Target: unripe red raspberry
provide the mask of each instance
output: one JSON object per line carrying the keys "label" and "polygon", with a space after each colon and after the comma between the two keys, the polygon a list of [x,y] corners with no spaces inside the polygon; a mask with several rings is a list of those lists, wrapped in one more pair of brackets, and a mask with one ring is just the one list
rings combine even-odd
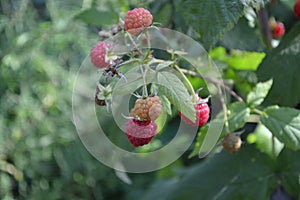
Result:
{"label": "unripe red raspberry", "polygon": [[133,119],[130,119],[126,124],[125,132],[127,137],[132,145],[136,146],[141,146],[149,143],[152,139],[157,133],[157,126],[154,121],[143,122],[137,121]]}
{"label": "unripe red raspberry", "polygon": [[188,124],[192,125],[193,126],[202,126],[207,123],[208,119],[209,119],[210,109],[207,103],[205,102],[201,102],[201,98],[198,99],[199,103],[198,103],[194,106],[196,110],[196,120],[194,122],[192,121],[181,113],[182,112],[179,112],[179,116],[181,116],[181,119]]}
{"label": "unripe red raspberry", "polygon": [[271,28],[273,38],[279,38],[283,36],[285,32],[285,28],[283,23],[281,22],[277,22],[275,26],[273,27],[275,28]]}
{"label": "unripe red raspberry", "polygon": [[294,5],[293,11],[294,11],[295,16],[299,19],[300,19],[300,0],[298,0]]}
{"label": "unripe red raspberry", "polygon": [[90,54],[91,61],[94,66],[98,68],[103,68],[108,66],[109,64],[108,60],[107,62],[106,60],[106,56],[107,52],[110,47],[110,44],[106,42],[99,42],[91,49]]}
{"label": "unripe red raspberry", "polygon": [[223,138],[222,143],[223,146],[226,151],[230,153],[235,153],[240,149],[242,142],[240,138],[240,135],[236,133],[231,133],[229,134],[228,134]]}
{"label": "unripe red raspberry", "polygon": [[152,96],[154,97],[150,97],[139,99],[136,100],[134,108],[130,110],[130,116],[135,118],[139,120],[140,121],[155,121],[159,116],[161,112],[162,108],[162,103],[159,97],[157,96]]}
{"label": "unripe red raspberry", "polygon": [[129,33],[133,35],[137,35],[141,33],[145,28],[149,27],[152,23],[153,17],[149,11],[143,8],[135,8],[135,9],[128,11],[125,17],[125,30]]}

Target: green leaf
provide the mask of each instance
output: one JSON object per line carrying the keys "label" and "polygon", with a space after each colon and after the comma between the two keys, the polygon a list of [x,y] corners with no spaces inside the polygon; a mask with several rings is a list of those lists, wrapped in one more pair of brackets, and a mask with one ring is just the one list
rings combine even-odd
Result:
{"label": "green leaf", "polygon": [[263,114],[261,116],[261,121],[272,133],[275,137],[276,137],[288,147],[294,149],[300,149],[300,111],[292,108],[273,106],[271,106],[264,110]]}
{"label": "green leaf", "polygon": [[75,18],[79,19],[89,24],[100,26],[106,25],[110,25],[118,22],[118,14],[112,11],[100,11],[94,8],[89,8],[91,9],[84,10],[75,16]]}
{"label": "green leaf", "polygon": [[175,62],[173,61],[166,61],[157,65],[156,70],[159,71],[169,66]]}
{"label": "green leaf", "polygon": [[167,26],[169,22],[171,17],[172,17],[172,5],[168,3],[166,3],[163,7],[159,9],[159,12],[155,15],[154,16],[154,21],[157,22],[161,23],[163,27],[164,26]]}
{"label": "green leaf", "polygon": [[269,91],[270,90],[273,83],[272,79],[268,81],[263,83],[258,83],[248,95],[247,98],[247,104],[251,107],[255,107],[259,105],[263,102]]}
{"label": "green leaf", "polygon": [[213,59],[224,62],[229,66],[237,70],[256,70],[264,57],[265,57],[265,53],[251,52],[242,51],[238,50],[231,50],[229,55],[228,53],[227,53],[225,48],[220,47],[213,49],[210,53],[210,55]]}
{"label": "green leaf", "polygon": [[[237,102],[230,104],[228,107],[228,116],[227,114],[228,122],[228,127],[230,132],[233,132],[242,127],[243,127],[250,115],[250,110],[246,105],[244,102]],[[222,112],[221,116],[223,114]]]}
{"label": "green leaf", "polygon": [[255,131],[247,136],[247,142],[251,144],[254,143],[259,150],[265,153],[271,157],[272,158],[276,158],[284,147],[284,144],[279,141],[275,136],[274,138],[272,134],[263,124],[259,123],[256,128]]}
{"label": "green leaf", "polygon": [[165,109],[168,115],[172,115],[171,103],[170,102],[166,96],[164,95],[159,95],[162,102],[163,109]]}
{"label": "green leaf", "polygon": [[279,46],[271,51],[265,58],[262,62],[258,69],[257,73],[259,81],[263,82],[273,78],[273,86],[265,100],[265,103],[268,105],[276,104],[284,106],[293,106],[297,105],[300,101],[300,81],[299,77],[300,71],[299,63],[300,51],[300,22],[298,22],[283,38],[281,41]]}
{"label": "green leaf", "polygon": [[167,97],[172,104],[184,115],[188,118],[193,121],[195,121],[196,117],[196,112],[190,97],[190,95],[184,85],[178,77],[170,72],[163,71],[158,73],[157,74],[157,84],[159,87],[159,92]]}
{"label": "green leaf", "polygon": [[292,10],[294,6],[295,2],[295,0],[281,0],[282,3],[288,6],[289,9]]}
{"label": "green leaf", "polygon": [[[119,94],[129,94],[135,91],[136,90],[144,84],[143,76],[140,70],[139,66],[134,66],[132,69],[125,74],[124,74],[127,80],[126,81],[122,79],[118,81],[115,87],[114,86],[115,92],[117,92]],[[151,70],[148,70],[146,76],[146,84],[150,84],[153,80],[155,76],[155,71]]]}
{"label": "green leaf", "polygon": [[200,35],[205,47],[208,48],[214,45],[223,34],[227,31],[231,29],[238,20],[243,14],[244,10],[244,6],[241,0],[233,0],[229,1],[223,0],[182,0],[177,3],[177,8],[184,18],[186,22],[192,26]]}
{"label": "green leaf", "polygon": [[195,145],[194,146],[192,153],[189,156],[189,158],[191,158],[195,156],[199,155],[200,151],[199,153],[201,147],[203,143],[207,133],[208,133],[208,126],[206,125],[202,127],[201,127],[200,131],[198,133]]}
{"label": "green leaf", "polygon": [[282,185],[286,191],[287,192],[295,198],[292,199],[300,199],[300,192],[299,194],[300,188],[300,184],[299,180],[300,174],[300,163],[298,158],[300,157],[300,151],[294,151],[290,149],[286,148],[280,153],[280,154],[277,161],[278,165],[278,167],[277,171],[281,172],[280,176],[281,178],[280,183],[281,181]]}
{"label": "green leaf", "polygon": [[261,36],[258,31],[257,27],[250,27],[247,19],[243,17],[238,22],[234,28],[228,32],[225,33],[221,41],[222,46],[224,46],[228,49],[237,49],[241,50],[248,51],[262,52],[264,49],[264,45],[261,39],[260,40]]}
{"label": "green leaf", "polygon": [[273,171],[274,163],[268,156],[258,151],[252,146],[244,145],[238,153],[234,155],[229,154],[224,151],[193,166],[180,171],[181,176],[177,177],[176,178],[158,182],[151,187],[144,197],[145,200],[152,199],[165,199],[163,200],[186,199],[192,200],[201,199],[216,199],[229,200],[252,199],[269,199],[271,192],[277,186],[276,177],[277,177]]}

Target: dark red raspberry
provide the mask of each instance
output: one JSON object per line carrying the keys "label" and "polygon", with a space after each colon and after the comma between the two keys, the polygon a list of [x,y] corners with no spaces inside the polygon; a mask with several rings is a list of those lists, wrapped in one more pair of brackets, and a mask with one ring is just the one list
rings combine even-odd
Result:
{"label": "dark red raspberry", "polygon": [[107,51],[110,47],[110,44],[106,42],[98,42],[92,49],[90,52],[90,56],[92,64],[96,67],[99,68],[103,68],[108,66],[110,64],[106,61],[105,57],[106,58]]}
{"label": "dark red raspberry", "polygon": [[285,27],[283,23],[279,22],[277,23],[276,23],[275,27],[271,29],[273,38],[279,38],[283,36],[285,32]]}
{"label": "dark red raspberry", "polygon": [[133,119],[130,119],[126,124],[125,132],[127,137],[132,145],[136,146],[134,147],[142,146],[149,143],[152,139],[157,133],[157,126],[155,123],[155,122],[150,121],[149,123],[147,122],[140,122]]}
{"label": "dark red raspberry", "polygon": [[294,11],[295,16],[299,19],[300,19],[300,0],[298,0],[294,5],[293,11]]}
{"label": "dark red raspberry", "polygon": [[189,119],[180,112],[179,111],[179,116],[181,116],[181,119],[188,124],[192,125],[193,126],[202,126],[207,123],[208,119],[209,119],[210,109],[207,103],[205,102],[201,102],[201,98],[199,98],[199,103],[195,105],[196,113],[196,120],[194,122]]}
{"label": "dark red raspberry", "polygon": [[152,23],[153,17],[149,11],[143,8],[135,8],[135,9],[128,11],[125,17],[125,30],[129,33],[133,35],[137,35],[141,33],[145,28],[149,27]]}

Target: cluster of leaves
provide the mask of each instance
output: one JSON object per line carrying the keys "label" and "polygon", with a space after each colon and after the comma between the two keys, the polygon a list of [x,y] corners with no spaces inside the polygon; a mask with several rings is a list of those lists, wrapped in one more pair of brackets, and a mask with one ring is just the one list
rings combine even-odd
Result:
{"label": "cluster of leaves", "polygon": [[[293,1],[288,1],[270,4],[266,1],[260,1],[261,4],[254,4],[259,1],[187,1],[176,1],[175,5],[185,21],[187,26],[193,30],[192,35],[201,41],[210,52],[211,56],[218,65],[222,67],[224,81],[227,85],[223,86],[232,99],[228,99],[227,110],[218,114],[215,120],[226,118],[227,124],[221,137],[228,133],[243,130],[242,138],[252,146],[243,145],[242,150],[237,155],[229,156],[223,152],[210,158],[197,166],[186,169],[179,175],[179,179],[157,182],[149,192],[147,198],[157,198],[157,190],[166,192],[158,193],[163,195],[164,199],[180,199],[184,198],[195,199],[199,197],[206,199],[252,199],[256,198],[267,199],[272,195],[278,198],[282,193],[286,197],[299,198],[299,184],[296,180],[299,175],[297,169],[298,162],[294,159],[300,150],[300,111],[295,108],[300,101],[298,94],[299,84],[296,77],[299,72],[297,59],[300,55],[299,44],[299,34],[300,26],[292,12]],[[281,20],[287,25],[288,32],[281,40],[278,46],[270,50],[267,42],[263,40],[265,24],[261,18],[262,12]],[[205,143],[208,125],[201,128],[195,145],[190,156],[202,155],[201,148]],[[287,164],[292,168],[287,169],[279,166]],[[258,150],[267,154],[270,158],[258,152]],[[248,130],[254,123],[256,128]],[[257,183],[250,180],[262,180]],[[278,173],[283,175],[279,175],[279,179],[275,178]],[[244,173],[238,173],[241,168]],[[234,87],[229,90],[228,85]],[[259,159],[261,155],[265,159]],[[225,180],[221,184],[220,179]]]}

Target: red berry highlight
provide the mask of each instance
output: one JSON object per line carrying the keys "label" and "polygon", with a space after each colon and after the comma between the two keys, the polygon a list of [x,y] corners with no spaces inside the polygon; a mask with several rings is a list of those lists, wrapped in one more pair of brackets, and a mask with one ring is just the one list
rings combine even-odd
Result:
{"label": "red berry highlight", "polygon": [[152,139],[157,133],[157,127],[156,123],[151,121],[149,122],[142,122],[132,119],[130,119],[126,124],[125,132],[127,137],[131,144],[135,146],[135,147],[142,146],[149,143]]}
{"label": "red berry highlight", "polygon": [[294,10],[294,15],[298,18],[296,19],[300,19],[300,0],[298,0],[294,5],[293,12]]}
{"label": "red berry highlight", "polygon": [[125,17],[125,30],[129,33],[133,35],[137,35],[141,33],[145,28],[149,27],[152,23],[153,17],[149,11],[143,8],[135,8],[135,9],[128,11]]}
{"label": "red berry highlight", "polygon": [[91,50],[90,52],[90,56],[92,64],[97,68],[103,68],[108,66],[109,64],[106,60],[105,58],[107,53],[107,51],[110,47],[110,44],[106,42],[98,42]]}
{"label": "red berry highlight", "polygon": [[[196,114],[196,120],[194,122],[192,121],[181,113],[182,112],[179,112],[179,116],[181,116],[181,118],[184,122],[193,126],[202,126],[207,123],[208,119],[209,119],[210,109],[207,103],[203,102],[201,104],[201,102],[196,105],[195,104]],[[199,100],[201,101],[200,97]]]}
{"label": "red berry highlight", "polygon": [[271,29],[273,38],[279,38],[283,36],[285,32],[285,28],[283,23],[279,22],[278,23],[277,22],[275,26],[272,30]]}

